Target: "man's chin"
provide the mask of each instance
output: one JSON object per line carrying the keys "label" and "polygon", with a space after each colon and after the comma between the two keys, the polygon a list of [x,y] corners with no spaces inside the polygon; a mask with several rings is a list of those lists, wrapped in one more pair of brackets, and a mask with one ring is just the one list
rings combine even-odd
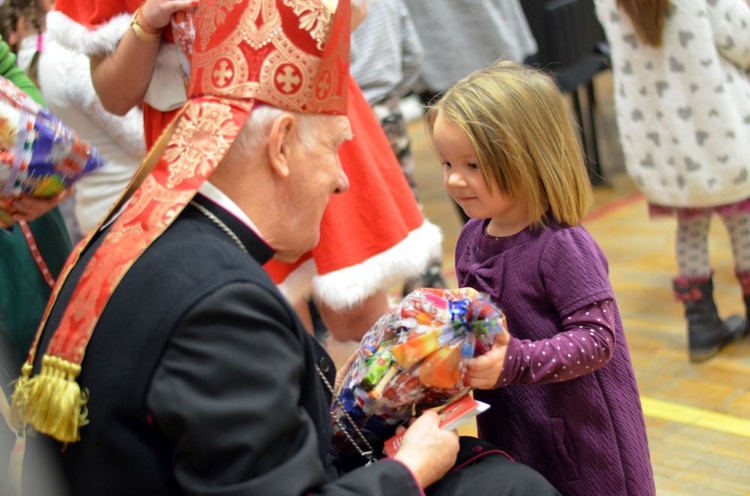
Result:
{"label": "man's chin", "polygon": [[319,236],[315,239],[314,243],[310,243],[306,248],[297,248],[293,250],[277,250],[273,258],[279,261],[284,263],[291,264],[297,262],[301,257],[315,248],[318,244],[319,240]]}

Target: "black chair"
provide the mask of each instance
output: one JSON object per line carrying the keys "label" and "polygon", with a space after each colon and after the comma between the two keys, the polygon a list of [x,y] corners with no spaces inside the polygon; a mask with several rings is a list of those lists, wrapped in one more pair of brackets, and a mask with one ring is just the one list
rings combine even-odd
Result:
{"label": "black chair", "polygon": [[542,69],[554,76],[561,91],[571,94],[574,106],[575,116],[582,133],[582,142],[592,183],[597,184],[604,180],[599,158],[595,119],[596,103],[594,83],[594,76],[610,67],[609,51],[604,33],[595,15],[593,0],[522,0],[524,11],[539,48],[538,53],[529,63]]}

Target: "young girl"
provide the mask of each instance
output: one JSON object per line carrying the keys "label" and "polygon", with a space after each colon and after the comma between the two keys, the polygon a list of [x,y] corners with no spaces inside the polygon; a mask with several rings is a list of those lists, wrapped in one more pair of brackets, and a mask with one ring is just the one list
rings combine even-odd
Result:
{"label": "young girl", "polygon": [[16,55],[16,63],[29,77],[35,86],[39,87],[38,74],[38,61],[43,47],[44,19],[49,3],[38,0],[7,0],[1,22],[5,24],[4,30],[8,35],[7,41]]}
{"label": "young girl", "polygon": [[608,278],[608,262],[588,232],[579,224],[593,196],[581,151],[564,102],[554,82],[545,74],[512,62],[503,62],[469,75],[450,89],[427,113],[427,128],[443,166],[444,186],[471,219],[462,230],[455,252],[458,283],[489,294],[505,313],[509,330],[490,352],[470,363],[471,385],[477,388],[475,397],[493,406],[477,420],[479,436],[506,450],[514,458],[540,471],[563,495],[643,496],[656,494],[638,390],[614,294]]}

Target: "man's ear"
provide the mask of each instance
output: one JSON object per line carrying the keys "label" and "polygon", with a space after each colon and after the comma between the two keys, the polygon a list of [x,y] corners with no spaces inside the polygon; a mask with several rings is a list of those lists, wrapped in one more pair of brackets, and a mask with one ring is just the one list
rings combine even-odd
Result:
{"label": "man's ear", "polygon": [[290,163],[292,147],[297,145],[297,128],[298,124],[295,116],[285,112],[273,122],[269,135],[268,148],[269,162],[273,171],[283,177],[288,176],[290,171]]}

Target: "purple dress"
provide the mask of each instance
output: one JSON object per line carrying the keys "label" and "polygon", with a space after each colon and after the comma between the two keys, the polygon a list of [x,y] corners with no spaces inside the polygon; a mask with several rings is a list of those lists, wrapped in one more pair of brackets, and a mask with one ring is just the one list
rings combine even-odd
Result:
{"label": "purple dress", "polygon": [[[638,390],[621,321],[608,275],[608,263],[595,241],[583,227],[566,228],[554,225],[540,231],[528,228],[510,237],[495,238],[484,233],[488,220],[470,220],[463,229],[456,247],[456,268],[459,285],[472,287],[488,294],[505,313],[511,337],[500,383],[505,386],[486,391],[475,390],[475,397],[492,405],[491,409],[477,418],[479,436],[499,446],[516,459],[539,471],[564,495],[651,496],[655,490],[644,421]],[[565,319],[577,319],[589,308],[603,308],[610,324],[574,327],[565,323]]]}

